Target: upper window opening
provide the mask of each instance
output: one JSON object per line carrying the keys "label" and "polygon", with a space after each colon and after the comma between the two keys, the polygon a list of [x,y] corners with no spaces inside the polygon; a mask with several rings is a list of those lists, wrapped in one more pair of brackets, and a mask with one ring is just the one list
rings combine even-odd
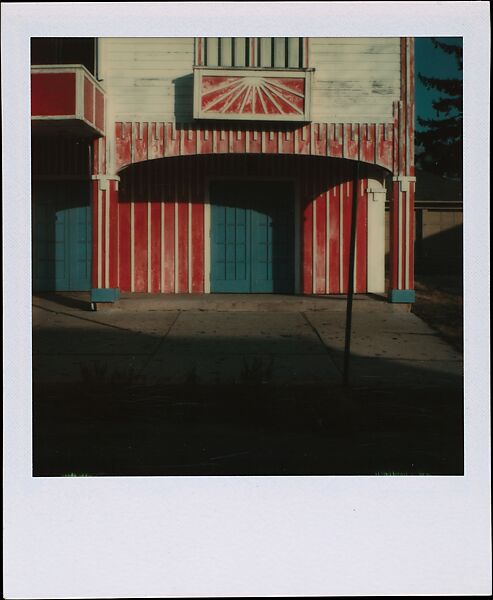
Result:
{"label": "upper window opening", "polygon": [[298,37],[276,37],[262,38],[256,37],[218,38],[209,37],[195,39],[195,66],[222,67],[245,67],[276,68],[280,69],[291,68],[297,69],[307,67],[307,49],[306,38]]}

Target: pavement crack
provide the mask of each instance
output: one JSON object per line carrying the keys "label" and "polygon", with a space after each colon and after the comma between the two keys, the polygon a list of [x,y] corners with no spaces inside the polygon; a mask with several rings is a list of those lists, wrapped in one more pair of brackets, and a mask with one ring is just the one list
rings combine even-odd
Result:
{"label": "pavement crack", "polygon": [[309,319],[305,312],[300,312],[307,324],[314,333],[320,342],[325,351],[332,363],[340,374],[342,377],[342,371],[334,360],[330,351],[317,329],[312,323]]}
{"label": "pavement crack", "polygon": [[121,327],[107,323],[102,322],[97,320],[83,317],[62,311],[57,311],[53,310],[34,304],[33,305],[34,307],[54,314],[58,314],[70,317],[84,321],[90,323],[92,323],[107,327],[116,329],[122,331],[131,332],[134,330],[127,328]]}
{"label": "pavement crack", "polygon": [[144,362],[138,374],[139,377],[142,377],[142,375],[158,352],[182,313],[182,311],[178,311],[175,318],[169,326],[168,329],[154,349],[150,354],[148,360]]}

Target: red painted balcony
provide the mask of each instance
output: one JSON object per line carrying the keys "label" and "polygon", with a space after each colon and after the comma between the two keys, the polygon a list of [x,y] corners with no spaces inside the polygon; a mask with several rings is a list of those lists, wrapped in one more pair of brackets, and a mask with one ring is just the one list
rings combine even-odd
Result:
{"label": "red painted balcony", "polygon": [[49,134],[63,132],[83,137],[96,137],[104,135],[105,99],[104,91],[87,69],[81,65],[45,65],[31,67],[31,118],[34,133]]}
{"label": "red painted balcony", "polygon": [[306,122],[310,120],[311,69],[223,68],[195,67],[194,72],[194,119],[217,119],[264,121],[289,121]]}

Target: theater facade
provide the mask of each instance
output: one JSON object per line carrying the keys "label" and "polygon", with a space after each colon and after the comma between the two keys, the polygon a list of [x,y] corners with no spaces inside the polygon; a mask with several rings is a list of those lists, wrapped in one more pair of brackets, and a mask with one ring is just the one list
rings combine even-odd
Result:
{"label": "theater facade", "polygon": [[[390,302],[414,302],[414,185],[414,103],[413,38],[32,38],[31,60],[33,287],[35,291],[90,291],[93,303],[113,301],[126,292],[147,294],[266,293],[339,295],[347,293],[353,193],[357,198],[354,289],[358,294],[387,292]],[[390,253],[385,257],[385,205],[389,205]]]}

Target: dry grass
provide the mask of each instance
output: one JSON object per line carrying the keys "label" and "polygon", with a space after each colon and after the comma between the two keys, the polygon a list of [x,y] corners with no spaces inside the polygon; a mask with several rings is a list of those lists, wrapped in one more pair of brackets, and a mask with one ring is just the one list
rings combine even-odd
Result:
{"label": "dry grass", "polygon": [[446,275],[434,274],[432,275],[417,275],[415,283],[416,301],[413,306],[412,311],[442,336],[448,342],[458,350],[463,352],[463,297],[462,278],[460,274],[450,274]]}

